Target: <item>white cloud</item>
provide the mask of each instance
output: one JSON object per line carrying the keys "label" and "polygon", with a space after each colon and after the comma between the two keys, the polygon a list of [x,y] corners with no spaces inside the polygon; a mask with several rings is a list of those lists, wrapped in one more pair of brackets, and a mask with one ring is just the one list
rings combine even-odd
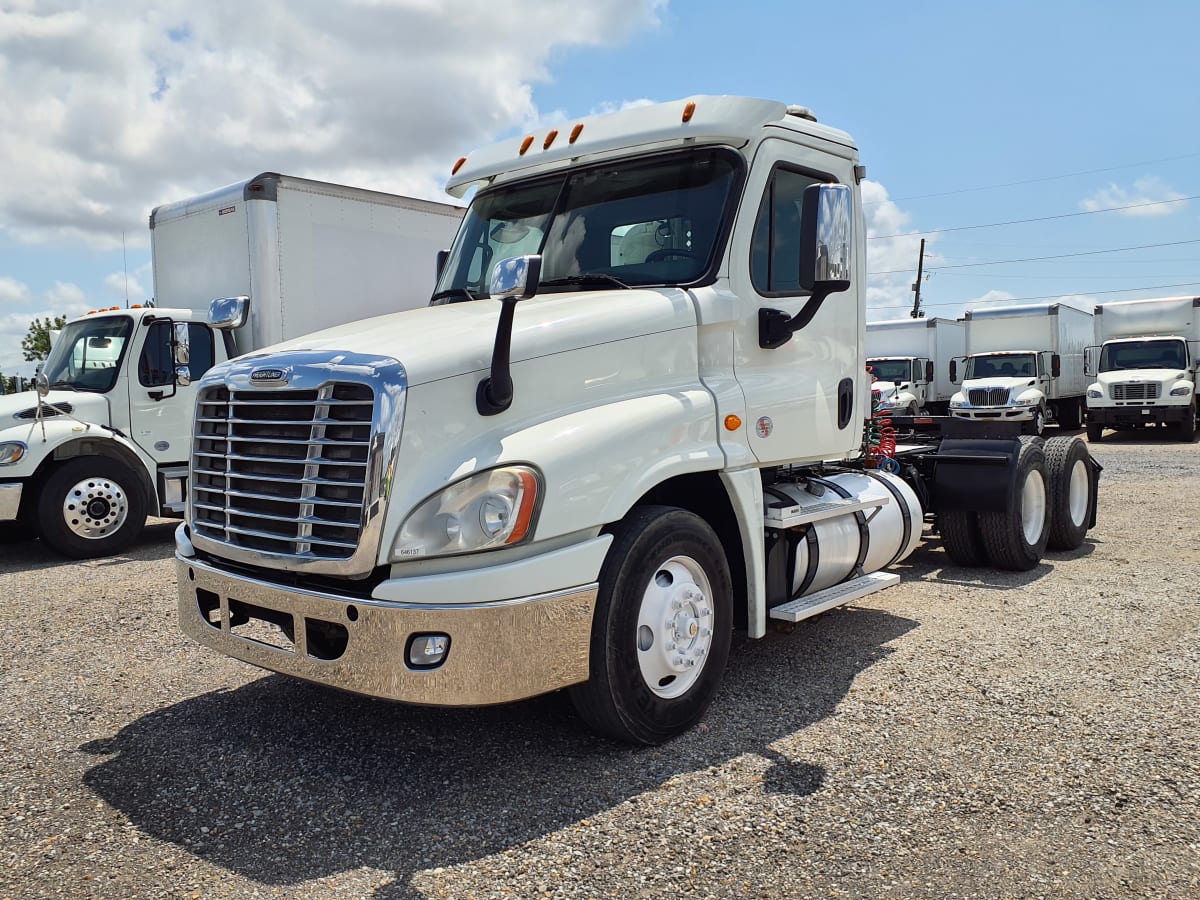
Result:
{"label": "white cloud", "polygon": [[547,62],[564,47],[618,42],[657,24],[667,0],[604,0],[572,5],[516,0],[497,5],[476,0],[363,0],[338,5],[312,0],[266,0],[259,2],[156,0],[151,5],[116,1],[100,10],[79,0],[0,6],[0,83],[23,85],[0,93],[0,230],[26,243],[83,243],[92,248],[114,249],[125,232],[130,246],[146,246],[146,218],[151,208],[271,170],[444,200],[440,186],[455,158],[524,122],[539,120],[531,85],[549,79]]}
{"label": "white cloud", "polygon": [[27,335],[31,322],[36,318],[52,318],[61,315],[71,318],[84,314],[91,308],[84,291],[78,286],[72,283],[58,281],[40,297],[34,297],[26,285],[11,278],[0,278],[0,369],[0,373],[7,375],[21,374],[27,376],[32,376],[35,364],[24,360],[20,342]]}
{"label": "white cloud", "polygon": [[123,305],[127,299],[130,304],[145,304],[147,297],[147,293],[143,287],[137,272],[126,273],[122,272],[113,272],[104,278],[104,290]]}
{"label": "white cloud", "polygon": [[[902,234],[911,230],[910,217],[888,198],[887,190],[880,183],[865,179],[861,185],[867,241],[867,271],[874,274],[868,276],[866,296],[867,316],[872,321],[906,317],[913,303],[912,285],[915,281],[921,241],[921,235]],[[930,269],[937,261],[931,238],[927,238],[925,250],[925,268]]]}
{"label": "white cloud", "polygon": [[[1111,183],[1080,202],[1082,209],[1090,211],[1130,206],[1134,208],[1119,210],[1118,215],[1137,217],[1163,217],[1177,213],[1187,206],[1188,202],[1161,202],[1180,200],[1187,195],[1173,189],[1156,175],[1135,179],[1131,189]],[[1137,206],[1151,203],[1158,205]]]}
{"label": "white cloud", "polygon": [[0,277],[0,305],[14,305],[28,302],[30,295],[27,285],[11,277]]}

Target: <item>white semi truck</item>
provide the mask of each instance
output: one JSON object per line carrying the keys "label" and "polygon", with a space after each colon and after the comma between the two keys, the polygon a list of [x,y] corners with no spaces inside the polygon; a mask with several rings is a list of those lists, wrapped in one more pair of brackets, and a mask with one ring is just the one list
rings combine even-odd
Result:
{"label": "white semi truck", "polygon": [[1097,379],[1087,388],[1087,433],[1089,442],[1099,442],[1105,429],[1143,428],[1148,425],[1172,426],[1179,440],[1191,442],[1195,437],[1197,406],[1197,358],[1200,354],[1200,298],[1178,297],[1112,302],[1095,307],[1095,347],[1091,349],[1088,373]]}
{"label": "white semi truck", "polygon": [[1041,436],[1047,424],[1055,424],[1064,429],[1076,429],[1081,425],[1086,387],[1085,350],[1093,341],[1092,313],[1060,303],[1045,305],[1000,305],[976,308],[965,313],[967,358],[960,372],[960,360],[952,360],[951,380],[957,384],[961,373],[961,390],[950,399],[950,415],[975,421],[1013,421],[1022,423],[1028,432]]}
{"label": "white semi truck", "polygon": [[949,361],[965,355],[965,327],[963,321],[938,317],[867,322],[866,326],[867,363],[876,381],[872,389],[877,393],[880,407],[902,415],[916,415],[921,412],[944,415],[955,389],[949,378]]}
{"label": "white semi truck", "polygon": [[966,434],[915,436],[901,448],[866,426],[872,403],[864,350],[865,255],[858,154],[850,135],[817,122],[807,109],[764,100],[703,96],[591,117],[478,151],[456,163],[447,190],[475,193],[436,287],[435,306],[313,335],[211,369],[199,385],[187,523],[175,532],[180,624],[188,635],[230,657],[326,685],[409,703],[452,706],[502,703],[566,687],[585,722],[603,734],[631,742],[659,743],[700,719],[722,679],[734,628],[761,638],[772,620],[793,623],[897,582],[885,568],[910,554],[933,516],[955,561],[1028,570],[1048,546],[1079,547],[1093,522],[1099,470],[1079,438],[1021,439],[1018,428],[944,422]]}
{"label": "white semi truck", "polygon": [[427,303],[433,287],[436,250],[448,247],[461,220],[461,207],[269,173],[197,197],[157,207],[150,216],[155,307],[108,308],[66,323],[41,369],[39,395],[13,395],[0,400],[0,524],[21,518],[58,552],[79,558],[109,555],[127,547],[141,531],[147,515],[182,516],[185,507],[196,378],[213,366],[241,353],[339,323]]}

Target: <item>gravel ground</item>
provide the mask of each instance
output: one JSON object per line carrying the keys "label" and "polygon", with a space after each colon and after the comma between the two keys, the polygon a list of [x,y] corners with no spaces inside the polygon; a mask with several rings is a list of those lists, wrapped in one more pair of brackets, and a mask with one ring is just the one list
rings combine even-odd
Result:
{"label": "gravel ground", "polygon": [[253,669],[192,644],[175,627],[171,523],[153,523],[138,551],[116,559],[67,564],[35,542],[0,546],[0,897],[378,897],[1200,897],[1200,554],[1194,498],[1200,497],[1198,447],[1130,435],[1093,447],[1105,470],[1099,524],[1079,551],[1052,555],[1030,574],[960,569],[931,540],[901,568],[902,585],[758,642],[736,642],[726,682],[701,727],[663,747],[633,750],[590,737],[558,694],[497,709],[459,711],[411,708],[345,695]]}

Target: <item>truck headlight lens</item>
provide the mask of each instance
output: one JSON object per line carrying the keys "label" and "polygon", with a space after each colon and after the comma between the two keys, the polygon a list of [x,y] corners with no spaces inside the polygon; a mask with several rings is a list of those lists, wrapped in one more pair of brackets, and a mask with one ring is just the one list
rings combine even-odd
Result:
{"label": "truck headlight lens", "polygon": [[1170,396],[1183,396],[1187,394],[1192,390],[1191,386],[1184,385],[1186,386],[1181,386],[1171,389]]}
{"label": "truck headlight lens", "polygon": [[422,503],[406,519],[393,546],[392,557],[395,561],[468,553],[521,543],[532,535],[541,496],[540,477],[531,467],[510,466],[477,473],[449,486]]}
{"label": "truck headlight lens", "polygon": [[25,443],[18,441],[0,443],[0,465],[10,465],[15,463],[22,459],[28,449]]}
{"label": "truck headlight lens", "polygon": [[1020,406],[1032,406],[1036,405],[1040,402],[1040,398],[1034,397],[1032,398],[1020,398],[1015,401],[1015,405]]}
{"label": "truck headlight lens", "polygon": [[955,409],[962,409],[967,408],[968,404],[963,400],[956,399],[952,399],[949,404],[950,408]]}
{"label": "truck headlight lens", "polygon": [[1089,388],[1086,393],[1087,398],[1094,399],[1103,399],[1103,393],[1100,389]]}

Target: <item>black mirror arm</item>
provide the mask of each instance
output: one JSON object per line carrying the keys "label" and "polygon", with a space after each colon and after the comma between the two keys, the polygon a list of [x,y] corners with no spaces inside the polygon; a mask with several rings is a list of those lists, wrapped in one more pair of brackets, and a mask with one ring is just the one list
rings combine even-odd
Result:
{"label": "black mirror arm", "polygon": [[515,309],[520,297],[507,297],[501,300],[502,308],[498,322],[496,338],[492,359],[490,375],[479,382],[476,395],[477,409],[480,415],[487,416],[495,415],[508,409],[513,400],[513,386],[510,369],[511,334]]}
{"label": "black mirror arm", "polygon": [[791,317],[781,310],[767,308],[759,308],[759,346],[764,349],[776,349],[789,341],[793,334],[807,326],[819,310],[824,301],[829,295],[848,289],[849,283],[834,282],[826,286],[816,288],[801,310]]}

